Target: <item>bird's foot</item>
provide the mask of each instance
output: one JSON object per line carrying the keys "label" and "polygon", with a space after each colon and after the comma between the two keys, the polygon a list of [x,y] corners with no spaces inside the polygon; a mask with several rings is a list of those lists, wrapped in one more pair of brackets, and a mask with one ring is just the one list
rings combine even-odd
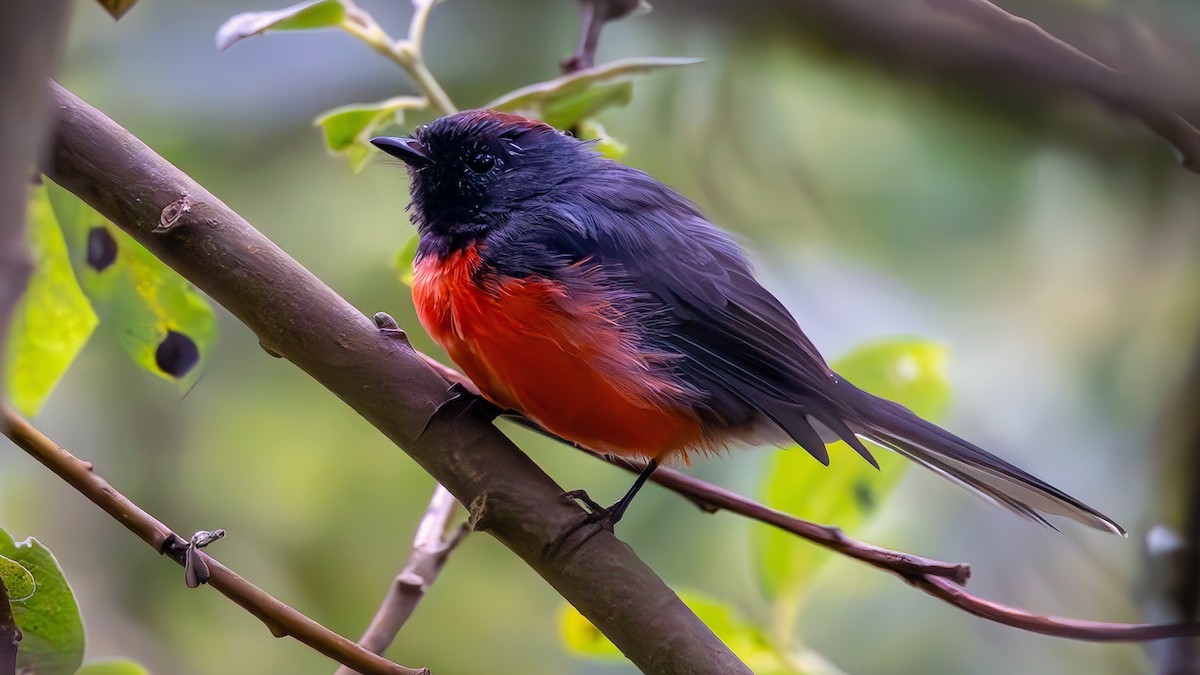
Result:
{"label": "bird's foot", "polygon": [[617,523],[622,519],[629,502],[623,498],[609,507],[603,507],[589,496],[585,490],[575,490],[564,493],[564,498],[581,504],[587,512],[586,516],[577,528],[592,524],[598,524],[609,532],[613,532]]}
{"label": "bird's foot", "polygon": [[453,413],[456,418],[475,410],[484,416],[488,421],[492,421],[501,415],[506,413],[506,410],[488,400],[479,394],[472,391],[462,384],[457,382],[450,385],[447,391],[449,395],[447,399],[440,403],[427,420],[421,433],[422,437],[435,418],[441,415]]}

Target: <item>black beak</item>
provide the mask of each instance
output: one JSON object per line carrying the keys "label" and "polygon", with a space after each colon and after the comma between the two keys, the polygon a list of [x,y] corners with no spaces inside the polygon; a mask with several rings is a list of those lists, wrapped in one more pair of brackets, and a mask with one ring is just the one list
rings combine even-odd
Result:
{"label": "black beak", "polygon": [[420,168],[432,164],[432,159],[424,145],[415,139],[391,137],[377,137],[370,140],[373,145],[390,155],[400,159],[413,168]]}

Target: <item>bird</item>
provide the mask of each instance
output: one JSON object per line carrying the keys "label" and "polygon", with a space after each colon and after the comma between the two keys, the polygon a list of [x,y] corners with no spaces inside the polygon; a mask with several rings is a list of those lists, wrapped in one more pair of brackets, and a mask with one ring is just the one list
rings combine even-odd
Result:
{"label": "bird", "polygon": [[413,267],[412,295],[419,321],[496,410],[516,411],[555,435],[596,452],[647,462],[644,470],[624,497],[606,509],[585,498],[593,516],[611,527],[620,520],[640,488],[659,465],[747,446],[799,446],[823,465],[830,464],[826,443],[842,440],[878,469],[865,438],[1023,517],[1053,527],[1047,516],[1062,516],[1103,531],[1125,535],[1118,523],[1054,486],[884,398],[867,393],[833,371],[784,305],[756,280],[746,253],[730,235],[708,220],[693,202],[644,172],[603,156],[593,144],[537,120],[494,110],[468,110],[417,127],[409,137],[376,137],[370,143],[404,163],[410,178],[408,212],[419,236]]}

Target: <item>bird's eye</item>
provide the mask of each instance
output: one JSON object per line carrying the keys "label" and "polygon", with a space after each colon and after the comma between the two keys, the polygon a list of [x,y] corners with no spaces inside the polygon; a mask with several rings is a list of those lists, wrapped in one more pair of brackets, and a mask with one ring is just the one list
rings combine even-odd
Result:
{"label": "bird's eye", "polygon": [[470,156],[467,161],[468,168],[473,172],[479,174],[483,174],[492,170],[496,164],[496,158],[491,154],[484,152],[478,152]]}

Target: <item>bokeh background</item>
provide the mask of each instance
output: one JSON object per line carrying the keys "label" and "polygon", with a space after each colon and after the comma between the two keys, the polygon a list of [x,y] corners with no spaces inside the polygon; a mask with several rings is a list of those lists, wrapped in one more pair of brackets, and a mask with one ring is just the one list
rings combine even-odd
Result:
{"label": "bokeh background", "polygon": [[[631,105],[601,116],[609,132],[630,146],[626,160],[686,193],[752,249],[764,279],[830,358],[870,339],[903,333],[947,345],[954,396],[948,426],[1104,510],[1132,532],[1126,541],[1065,524],[1060,533],[1037,527],[968,496],[926,472],[912,471],[864,536],[876,543],[975,565],[974,592],[1038,611],[1115,621],[1145,618],[1160,589],[1143,543],[1150,526],[1176,520],[1200,478],[1162,438],[1168,410],[1191,363],[1196,336],[1200,191],[1161,139],[1084,96],[1041,87],[996,71],[906,58],[903,40],[889,50],[795,1],[659,2],[653,14],[609,27],[600,60],[635,55],[702,56],[707,63],[639,80]],[[36,421],[48,435],[95,463],[106,479],[180,532],[223,527],[231,533],[213,552],[242,575],[344,635],[358,636],[404,558],[434,483],[417,466],[332,395],[284,361],[266,357],[249,331],[219,309],[221,333],[204,376],[188,395],[134,367],[106,334],[97,333]],[[380,161],[358,176],[326,153],[311,120],[327,108],[412,92],[399,69],[348,36],[333,32],[269,35],[217,52],[213,33],[232,13],[283,6],[270,0],[144,1],[116,24],[93,2],[78,2],[59,79],[201,182],[364,312],[392,312],[422,350],[439,353],[420,330],[392,259],[413,231],[406,217],[407,181],[400,167]],[[89,654],[134,656],[156,673],[331,673],[331,662],[291,640],[273,640],[261,624],[214,592],[186,590],[180,573],[6,441],[0,447],[0,523],[17,537],[36,536],[56,552],[80,598],[88,628]],[[968,617],[862,565],[841,561],[824,574],[799,623],[799,639],[851,674],[1143,673],[1155,668],[1144,647],[1073,643],[1016,632]],[[462,545],[389,654],[442,675],[486,673],[629,673],[627,664],[584,662],[567,653],[557,632],[562,599],[502,546],[483,534]],[[552,77],[576,43],[577,7],[566,0],[448,0],[434,12],[426,44],[429,63],[460,107],[478,105],[517,86]],[[683,500],[651,486],[622,523],[620,535],[675,588],[695,590],[734,605],[753,621],[767,612],[750,567],[750,524],[728,514],[707,516]],[[1115,22],[1146,16],[1149,44],[1187,51],[1200,37],[1200,11],[1188,1],[1024,0],[1004,4],[1079,43],[1103,46]],[[629,475],[506,425],[505,430],[562,484],[608,501],[626,489]],[[690,473],[754,495],[765,470],[766,450],[699,462]],[[361,0],[386,28],[402,34],[410,7],[400,0]],[[887,22],[923,4],[851,2]]]}

